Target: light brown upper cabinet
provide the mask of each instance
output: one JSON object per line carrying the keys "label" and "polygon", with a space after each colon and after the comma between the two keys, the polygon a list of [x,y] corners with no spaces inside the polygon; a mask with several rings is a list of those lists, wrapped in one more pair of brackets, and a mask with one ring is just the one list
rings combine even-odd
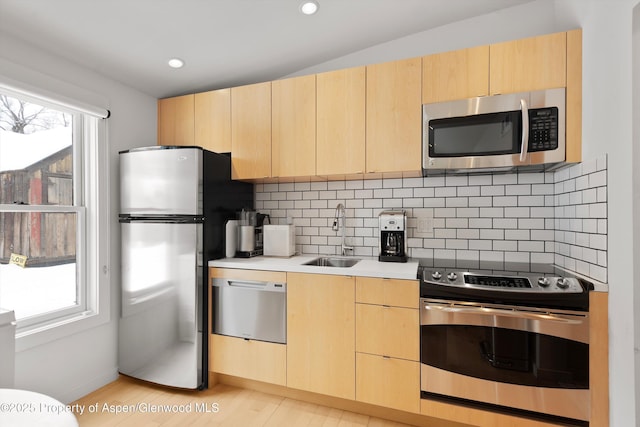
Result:
{"label": "light brown upper cabinet", "polygon": [[490,45],[490,91],[492,95],[566,87],[567,32],[551,34]]}
{"label": "light brown upper cabinet", "polygon": [[365,170],[365,125],[366,67],[356,67],[342,70],[317,74],[317,113],[316,176],[362,174]]}
{"label": "light brown upper cabinet", "polygon": [[211,151],[222,153],[231,151],[231,104],[230,97],[231,89],[223,89],[199,93],[195,93],[195,139],[194,144]]}
{"label": "light brown upper cabinet", "polygon": [[271,82],[267,82],[231,88],[231,124],[232,158],[232,178],[240,180],[262,179],[271,177]]}
{"label": "light brown upper cabinet", "polygon": [[422,102],[426,104],[489,95],[489,45],[435,54],[423,57],[423,73],[422,80],[423,84],[422,97]]}
{"label": "light brown upper cabinet", "polygon": [[157,145],[194,145],[194,94],[162,99],[159,99],[157,103]]}
{"label": "light brown upper cabinet", "polygon": [[366,173],[421,171],[421,86],[422,75],[421,66],[421,58],[406,59],[367,66],[366,91]]}
{"label": "light brown upper cabinet", "polygon": [[312,176],[316,174],[316,75],[311,75],[294,78],[272,81],[272,176],[279,178],[285,177]]}

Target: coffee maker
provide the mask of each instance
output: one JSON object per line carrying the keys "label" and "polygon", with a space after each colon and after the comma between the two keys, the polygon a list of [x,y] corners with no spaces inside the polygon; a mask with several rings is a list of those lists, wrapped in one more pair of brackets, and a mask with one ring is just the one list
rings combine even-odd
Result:
{"label": "coffee maker", "polygon": [[406,228],[407,222],[406,211],[402,210],[392,210],[388,211],[384,211],[379,214],[380,248],[379,261],[386,262],[407,262],[407,243]]}
{"label": "coffee maker", "polygon": [[263,225],[265,221],[270,224],[270,219],[269,215],[261,214],[255,211],[242,209],[242,211],[237,213],[238,218],[237,233],[236,257],[247,258],[263,255]]}

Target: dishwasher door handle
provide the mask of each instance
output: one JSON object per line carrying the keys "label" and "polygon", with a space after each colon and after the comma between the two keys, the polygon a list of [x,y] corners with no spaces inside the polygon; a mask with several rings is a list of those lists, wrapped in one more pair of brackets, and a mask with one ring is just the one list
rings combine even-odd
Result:
{"label": "dishwasher door handle", "polygon": [[250,289],[258,291],[271,292],[286,292],[286,283],[273,282],[244,280],[226,279],[221,279],[217,278],[212,281],[212,285],[217,287],[240,288]]}

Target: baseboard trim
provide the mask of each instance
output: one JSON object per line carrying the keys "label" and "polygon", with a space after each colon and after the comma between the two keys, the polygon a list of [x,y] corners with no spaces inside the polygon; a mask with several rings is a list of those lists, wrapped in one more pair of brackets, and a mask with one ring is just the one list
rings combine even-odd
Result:
{"label": "baseboard trim", "polygon": [[117,368],[115,368],[104,374],[93,378],[92,379],[77,386],[72,389],[65,392],[60,395],[58,400],[66,404],[73,402],[93,392],[118,379],[119,375]]}

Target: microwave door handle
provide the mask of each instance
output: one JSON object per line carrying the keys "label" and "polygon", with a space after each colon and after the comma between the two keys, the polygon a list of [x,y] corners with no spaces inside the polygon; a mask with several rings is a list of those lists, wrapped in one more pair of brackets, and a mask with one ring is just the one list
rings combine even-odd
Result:
{"label": "microwave door handle", "polygon": [[528,153],[529,131],[529,120],[528,107],[527,103],[525,99],[520,100],[521,105],[522,121],[522,137],[521,146],[520,161],[523,162],[525,161]]}

